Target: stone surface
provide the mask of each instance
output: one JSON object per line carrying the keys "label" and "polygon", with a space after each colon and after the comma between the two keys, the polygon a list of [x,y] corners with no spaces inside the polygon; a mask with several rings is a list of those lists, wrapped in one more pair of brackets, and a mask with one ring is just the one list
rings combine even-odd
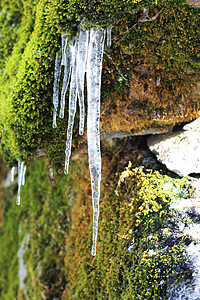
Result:
{"label": "stone surface", "polygon": [[186,0],[186,4],[187,4],[195,8],[199,8],[200,6],[200,1],[198,0]]}
{"label": "stone surface", "polygon": [[163,164],[171,171],[176,173],[180,176],[186,176],[191,173],[200,173],[200,117],[198,119],[184,126],[183,129],[178,132],[174,132],[160,135],[156,135],[152,136],[148,139],[148,145],[151,151],[156,155],[158,160]]}
{"label": "stone surface", "polygon": [[[182,299],[192,299],[196,300],[200,299],[199,294],[200,296],[200,200],[200,179],[190,178],[192,187],[195,191],[191,198],[187,198],[181,197],[181,189],[179,192],[177,189],[177,196],[171,204],[171,208],[177,212],[178,218],[177,229],[176,236],[182,237],[183,242],[184,245],[184,239],[183,237],[187,237],[187,243],[185,243],[185,254],[187,258],[188,262],[187,266],[189,267],[188,271],[191,270],[192,278],[189,279],[190,276],[186,277],[181,283],[177,284],[176,282],[172,283],[170,287],[168,287],[167,299],[171,300]],[[184,271],[182,268],[181,270],[183,273]]]}

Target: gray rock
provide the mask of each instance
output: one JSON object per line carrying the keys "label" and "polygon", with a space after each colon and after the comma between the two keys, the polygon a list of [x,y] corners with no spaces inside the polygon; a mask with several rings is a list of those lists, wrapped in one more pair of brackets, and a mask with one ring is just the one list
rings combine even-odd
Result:
{"label": "gray rock", "polygon": [[176,173],[180,176],[186,176],[191,173],[200,173],[200,117],[198,119],[184,126],[182,130],[178,132],[174,132],[160,135],[156,135],[152,136],[148,139],[148,145],[151,151],[156,155],[158,160],[163,164],[165,164],[168,169]]}
{"label": "gray rock", "polygon": [[195,192],[191,198],[178,197],[170,204],[171,208],[178,212],[179,217],[178,220],[178,235],[182,237],[187,236],[192,240],[186,245],[185,254],[189,262],[190,268],[192,272],[192,280],[188,280],[184,279],[181,283],[182,284],[174,282],[168,289],[167,295],[167,299],[171,300],[182,299],[192,299],[196,300],[200,299],[200,201],[199,203],[200,195],[200,179],[190,178],[192,187],[195,188]]}

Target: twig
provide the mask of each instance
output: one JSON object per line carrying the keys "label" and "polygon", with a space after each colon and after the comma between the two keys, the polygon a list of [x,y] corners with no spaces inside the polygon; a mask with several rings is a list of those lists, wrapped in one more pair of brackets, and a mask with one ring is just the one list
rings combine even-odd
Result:
{"label": "twig", "polygon": [[115,67],[118,72],[122,78],[126,81],[127,81],[127,80],[121,72],[120,70],[114,62],[112,58],[109,54],[104,51],[104,52],[109,59],[111,60]]}
{"label": "twig", "polygon": [[123,41],[127,34],[139,23],[139,21],[135,24],[125,32],[122,34],[124,34],[123,38],[119,40],[116,44],[117,45],[122,41]]}
{"label": "twig", "polygon": [[143,22],[147,22],[156,20],[156,19],[163,10],[165,8],[163,8],[157,13],[159,14],[157,14],[151,18],[148,15],[148,11],[143,14],[142,18],[139,19],[137,23],[136,23],[126,31],[122,34],[124,34],[123,38],[119,40],[116,44],[117,45],[122,41],[123,41],[127,34],[139,23]]}

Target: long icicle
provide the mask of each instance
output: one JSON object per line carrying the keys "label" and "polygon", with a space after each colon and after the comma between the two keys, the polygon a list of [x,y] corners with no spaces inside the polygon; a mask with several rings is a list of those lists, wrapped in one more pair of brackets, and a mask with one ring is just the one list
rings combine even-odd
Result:
{"label": "long icicle", "polygon": [[[69,83],[71,73],[72,65],[72,58],[73,54],[74,46],[67,44],[68,42],[67,38],[64,43],[63,41],[63,46],[61,46],[65,49],[62,49],[62,65],[64,65],[64,73],[63,84],[61,94],[60,108],[60,112],[59,117],[62,118],[64,117],[65,99],[65,97]],[[64,40],[64,37],[63,38]]]}
{"label": "long icicle", "polygon": [[57,126],[56,121],[56,117],[59,101],[59,84],[61,72],[61,55],[60,50],[56,55],[55,64],[54,77],[53,94],[53,103],[54,107],[53,116],[53,128],[56,128]]}
{"label": "long icicle", "polygon": [[67,174],[68,174],[69,161],[71,154],[71,146],[73,129],[74,119],[76,111],[77,93],[77,84],[76,80],[77,74],[76,76],[77,68],[77,62],[78,42],[78,38],[75,43],[75,47],[73,55],[72,64],[72,70],[70,86],[69,99],[69,115],[68,122],[67,135],[66,148],[65,155],[66,153],[65,164],[65,169],[64,173]]}
{"label": "long icicle", "polygon": [[84,132],[85,109],[84,100],[84,81],[86,68],[86,64],[88,51],[89,30],[82,31],[84,30],[80,29],[79,36],[79,42],[77,60],[77,65],[79,68],[77,74],[77,82],[78,94],[80,113],[79,133],[82,136]]}
{"label": "long icicle", "polygon": [[101,170],[101,162],[100,139],[100,132],[99,128],[100,114],[100,97],[101,79],[102,67],[103,53],[105,37],[105,30],[101,28],[92,28],[90,31],[90,36],[88,53],[87,68],[87,95],[88,105],[87,128],[88,149],[89,163],[90,172],[91,180],[92,194],[93,212],[93,241],[91,254],[94,256],[96,255],[96,247],[98,227],[99,207],[100,192]]}
{"label": "long icicle", "polygon": [[112,25],[109,25],[107,28],[107,47],[111,47],[111,37]]}
{"label": "long icicle", "polygon": [[12,167],[10,171],[10,178],[11,182],[14,182],[14,177],[15,167]]}
{"label": "long icicle", "polygon": [[19,205],[20,205],[20,191],[22,183],[23,173],[24,166],[24,162],[19,162],[18,160],[18,192],[16,204]]}
{"label": "long icicle", "polygon": [[25,183],[25,178],[26,170],[26,166],[24,166],[23,169],[22,176],[21,185],[24,185]]}

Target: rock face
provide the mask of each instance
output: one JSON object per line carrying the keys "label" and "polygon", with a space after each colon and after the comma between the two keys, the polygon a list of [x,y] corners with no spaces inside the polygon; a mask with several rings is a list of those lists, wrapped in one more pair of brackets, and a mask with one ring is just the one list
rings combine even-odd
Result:
{"label": "rock face", "polygon": [[151,151],[156,154],[158,160],[163,164],[165,164],[168,169],[176,173],[180,176],[186,176],[191,173],[200,173],[200,117],[194,121],[184,126],[182,130],[178,132],[174,132],[160,135],[151,136],[148,140],[148,145]]}
{"label": "rock face", "polygon": [[[171,300],[182,299],[199,299],[200,291],[200,226],[200,205],[199,201],[200,193],[200,179],[196,179],[192,178],[191,181],[191,186],[196,190],[191,198],[186,198],[178,196],[171,204],[171,208],[175,210],[178,217],[177,227],[177,231],[175,234],[176,238],[181,236],[183,241],[186,236],[184,244],[185,244],[185,254],[187,258],[188,262],[187,266],[189,267],[187,271],[185,270],[181,268],[180,271],[183,274],[188,272],[189,275],[189,268],[191,271],[191,278],[187,277],[177,284],[176,282],[172,283],[170,287],[168,287],[167,292],[167,299]],[[182,191],[177,191],[177,194]]]}

